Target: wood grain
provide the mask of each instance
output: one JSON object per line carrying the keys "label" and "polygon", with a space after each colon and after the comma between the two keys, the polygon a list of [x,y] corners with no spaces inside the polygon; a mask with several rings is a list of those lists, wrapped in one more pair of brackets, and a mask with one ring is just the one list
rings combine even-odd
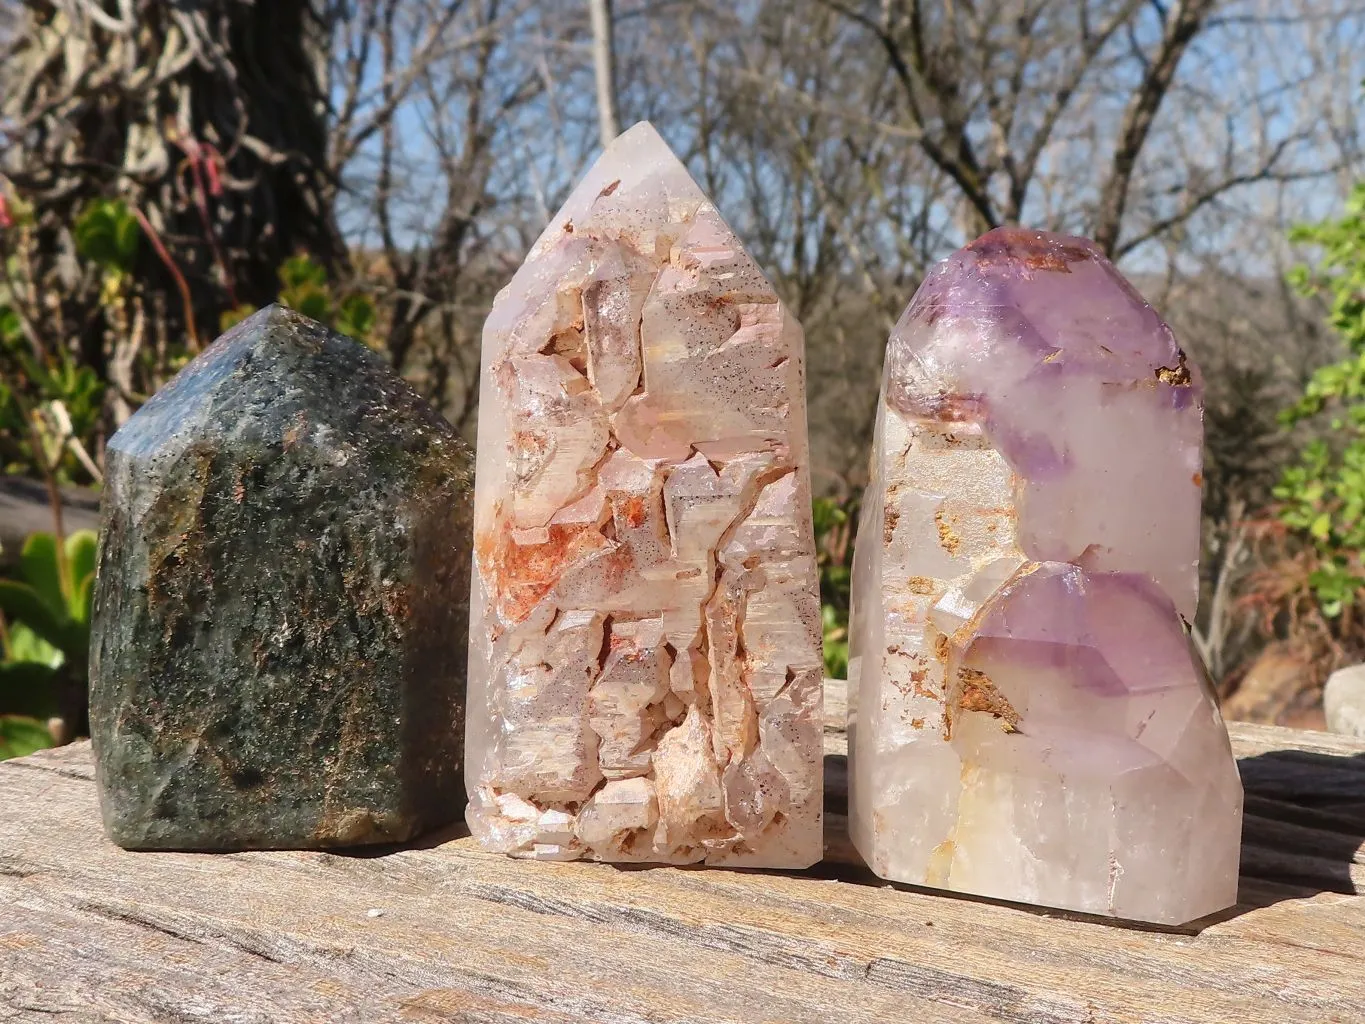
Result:
{"label": "wood grain", "polygon": [[827,860],[800,874],[519,862],[483,853],[459,830],[379,853],[130,854],[111,846],[99,831],[89,745],[80,744],[0,765],[0,1021],[408,1022],[849,1022],[1064,1024],[1235,1022],[1361,1024],[1365,1010],[1365,742],[1263,726],[1230,726],[1248,791],[1241,905],[1215,918],[1178,931],[1150,929],[889,885],[869,876],[842,833],[846,778],[839,687],[832,687],[826,736],[830,823]]}

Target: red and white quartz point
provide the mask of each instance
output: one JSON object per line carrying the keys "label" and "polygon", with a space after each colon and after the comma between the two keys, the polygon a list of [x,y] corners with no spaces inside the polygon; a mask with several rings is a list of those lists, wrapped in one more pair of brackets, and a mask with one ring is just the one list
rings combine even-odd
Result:
{"label": "red and white quartz point", "polygon": [[874,872],[885,878],[1015,901],[1151,922],[1182,923],[1222,909],[1236,900],[1242,809],[1242,787],[1216,700],[1181,620],[1193,616],[1198,590],[1203,385],[1166,325],[1091,243],[1077,238],[998,228],[933,268],[893,332],[887,350],[870,485],[864,500],[853,573],[850,678],[850,828],[855,844]]}
{"label": "red and white quartz point", "polygon": [[818,583],[811,518],[801,330],[729,227],[650,124],[638,124],[618,138],[587,173],[493,306],[483,336],[466,767],[470,829],[484,847],[524,858],[807,867],[822,853],[822,667]]}

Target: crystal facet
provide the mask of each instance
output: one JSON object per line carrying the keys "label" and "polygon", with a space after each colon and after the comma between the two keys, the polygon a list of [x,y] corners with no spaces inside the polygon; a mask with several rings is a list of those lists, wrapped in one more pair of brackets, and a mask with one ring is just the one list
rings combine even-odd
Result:
{"label": "crystal facet", "polygon": [[1224,908],[1236,897],[1243,792],[1217,704],[1180,619],[1193,616],[1198,590],[1202,385],[1169,329],[1093,245],[1083,239],[998,228],[934,267],[889,338],[869,490],[865,498],[854,567],[850,675],[851,833],[865,860],[882,877],[1011,900],[1154,922],[1181,923]]}
{"label": "crystal facet", "polygon": [[451,426],[373,352],[277,305],[245,319],[198,357],[135,414],[108,443],[98,578],[92,616],[91,723],[105,824],[115,843],[141,849],[231,849],[329,846],[400,841],[459,816],[470,535],[472,531],[472,455]]}
{"label": "crystal facet", "polygon": [[484,332],[477,476],[467,769],[470,829],[487,848],[527,857],[797,867],[817,861],[822,851],[821,629],[810,508],[801,331],[751,257],[652,127],[642,123],[621,136],[589,171],[495,303]]}

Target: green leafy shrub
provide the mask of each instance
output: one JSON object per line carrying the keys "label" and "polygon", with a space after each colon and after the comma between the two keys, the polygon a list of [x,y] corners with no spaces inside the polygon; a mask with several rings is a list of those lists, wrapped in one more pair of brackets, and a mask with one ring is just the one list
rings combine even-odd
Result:
{"label": "green leafy shrub", "polygon": [[[99,449],[95,441],[100,431],[107,386],[93,367],[84,364],[74,345],[44,347],[33,342],[25,333],[23,321],[12,304],[13,295],[0,286],[0,464],[3,472],[52,478],[63,484],[99,478],[90,453]],[[121,302],[137,253],[141,230],[135,217],[121,201],[99,199],[87,205],[71,227],[78,256],[102,269],[101,303],[107,310]],[[9,280],[20,278],[16,268],[10,267]]]}
{"label": "green leafy shrub", "polygon": [[1281,422],[1288,427],[1312,420],[1329,429],[1305,446],[1297,464],[1286,469],[1274,494],[1282,503],[1281,520],[1310,546],[1315,558],[1307,579],[1323,614],[1330,619],[1349,618],[1365,591],[1365,392],[1365,185],[1357,186],[1342,218],[1295,229],[1292,239],[1321,249],[1316,267],[1297,267],[1290,279],[1301,292],[1328,300],[1328,322],[1344,341],[1347,353],[1342,359],[1313,373],[1300,400],[1282,414]]}
{"label": "green leafy shrub", "polygon": [[[326,269],[306,254],[298,254],[285,262],[279,269],[280,289],[277,301],[304,315],[368,345],[372,344],[372,334],[376,326],[377,312],[373,300],[363,293],[352,293],[339,297],[327,279]],[[242,305],[223,314],[219,325],[224,331],[256,311],[252,306]]]}
{"label": "green leafy shrub", "polygon": [[61,696],[64,686],[84,687],[88,671],[89,621],[96,562],[97,535],[89,530],[73,533],[61,544],[53,534],[37,533],[27,538],[20,559],[20,579],[0,579],[0,720],[0,759],[22,755],[53,744],[54,738],[44,722],[62,712]]}
{"label": "green leafy shrub", "polygon": [[90,475],[71,442],[86,442],[81,451],[89,450],[89,439],[96,434],[104,406],[104,382],[94,370],[62,352],[42,362],[26,351],[18,337],[7,335],[5,321],[10,310],[0,307],[0,362],[18,367],[18,380],[12,385],[0,380],[0,471],[22,475],[35,471],[45,477],[50,473],[61,483],[75,483]]}
{"label": "green leafy shrub", "polygon": [[856,501],[842,501],[832,498],[816,498],[812,508],[820,582],[825,675],[835,678],[846,678],[849,652],[848,635],[850,599],[852,543],[857,514]]}
{"label": "green leafy shrub", "polygon": [[85,470],[68,441],[93,437],[102,415],[105,385],[94,370],[61,352],[44,364],[22,349],[17,340],[5,337],[5,309],[0,306],[0,349],[7,361],[17,366],[26,388],[22,389],[0,381],[0,469],[7,473],[25,474],[35,469],[49,469],[60,483],[79,482]]}
{"label": "green leafy shrub", "polygon": [[127,273],[131,271],[136,260],[141,234],[141,229],[136,217],[121,200],[99,199],[88,204],[77,217],[72,229],[78,255],[98,264],[108,273]]}

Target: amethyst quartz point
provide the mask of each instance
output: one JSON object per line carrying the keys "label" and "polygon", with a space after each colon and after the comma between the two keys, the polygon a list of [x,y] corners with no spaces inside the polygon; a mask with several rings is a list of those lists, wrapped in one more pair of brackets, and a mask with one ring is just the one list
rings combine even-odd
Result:
{"label": "amethyst quartz point", "polygon": [[1183,923],[1225,908],[1236,901],[1242,806],[1240,780],[1214,694],[1186,633],[1197,603],[1203,383],[1166,324],[1090,241],[1003,227],[984,236],[933,268],[889,338],[872,465],[853,574],[850,677],[850,826],[855,844],[874,871],[885,878],[1015,901],[1158,923]]}

